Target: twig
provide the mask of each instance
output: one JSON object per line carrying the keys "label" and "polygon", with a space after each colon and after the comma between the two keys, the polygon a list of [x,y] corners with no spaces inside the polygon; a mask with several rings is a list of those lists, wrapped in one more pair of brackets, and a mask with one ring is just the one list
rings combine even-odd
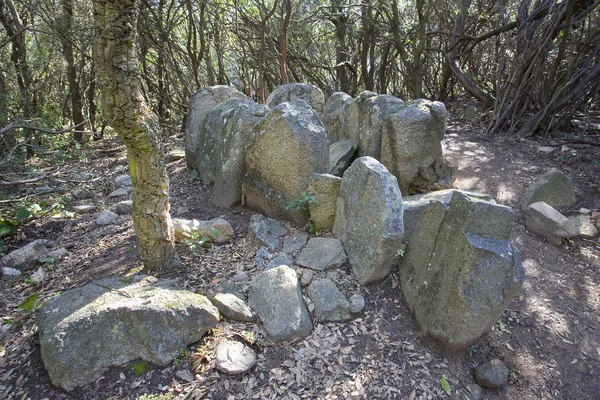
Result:
{"label": "twig", "polygon": [[25,180],[13,181],[0,182],[0,187],[8,187],[12,186],[23,185],[40,181],[47,177],[47,175],[43,175],[45,176],[41,176],[34,178]]}

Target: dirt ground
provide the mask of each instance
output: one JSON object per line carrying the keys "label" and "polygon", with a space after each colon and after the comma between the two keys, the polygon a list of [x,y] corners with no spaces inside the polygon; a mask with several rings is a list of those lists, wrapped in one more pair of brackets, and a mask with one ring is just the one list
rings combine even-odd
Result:
{"label": "dirt ground", "polygon": [[[114,201],[107,198],[115,176],[128,172],[122,146],[113,138],[94,143],[79,160],[44,167],[52,174],[41,184],[50,187],[51,193],[28,199],[66,204],[66,209],[82,202],[69,197],[73,190],[86,187],[96,195],[86,203],[98,205],[99,210],[86,216],[52,213],[34,220],[7,239],[8,251],[37,238],[51,239],[70,253],[49,267],[49,278],[36,286],[24,280],[0,283],[0,399],[228,399],[412,399],[465,398],[467,385],[474,383],[474,367],[493,358],[499,358],[511,369],[509,384],[499,390],[486,392],[487,399],[598,399],[600,385],[600,240],[577,239],[555,247],[524,228],[522,215],[515,206],[528,185],[552,166],[568,174],[577,186],[577,204],[560,210],[567,215],[575,215],[581,207],[600,211],[600,197],[597,190],[600,161],[598,147],[580,143],[586,139],[600,143],[600,129],[585,132],[585,136],[562,136],[545,139],[491,138],[484,136],[480,127],[471,122],[452,117],[443,145],[447,159],[458,168],[455,187],[490,194],[500,203],[515,207],[517,217],[512,240],[520,253],[526,272],[526,283],[492,331],[471,348],[444,359],[419,341],[414,323],[402,296],[396,271],[380,283],[364,288],[356,284],[347,268],[332,277],[350,293],[362,293],[368,303],[363,317],[348,323],[317,324],[311,336],[295,344],[277,347],[262,346],[259,324],[222,323],[168,366],[152,366],[143,374],[137,375],[131,365],[110,370],[98,381],[68,393],[52,385],[41,361],[34,313],[29,315],[17,306],[30,295],[39,293],[42,302],[55,294],[106,276],[136,274],[140,269],[131,219],[123,215],[116,226],[97,227],[94,221],[100,209],[109,208]],[[244,240],[252,210],[239,207],[228,211],[212,207],[210,189],[195,182],[182,159],[168,164],[171,181],[172,214],[177,217],[207,219],[223,216],[233,225],[236,236],[232,243],[205,249],[178,248],[184,267],[167,275],[192,291],[212,295],[242,270],[252,277],[258,273],[253,252]],[[259,355],[258,365],[243,376],[229,376],[215,370],[212,354],[216,341],[225,336],[249,343]],[[32,185],[0,193],[3,208],[13,199],[29,196],[36,187]],[[445,393],[439,382],[443,376],[451,385],[451,395]],[[89,172],[88,180],[73,179],[74,173]],[[540,146],[555,147],[551,153],[539,152]],[[169,142],[169,147],[181,146],[181,138]],[[247,282],[241,284],[241,291],[247,291]]]}

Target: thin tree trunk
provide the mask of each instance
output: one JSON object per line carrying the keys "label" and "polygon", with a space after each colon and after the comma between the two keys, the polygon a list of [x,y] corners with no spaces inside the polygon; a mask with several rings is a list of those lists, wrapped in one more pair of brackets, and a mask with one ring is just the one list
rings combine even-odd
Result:
{"label": "thin tree trunk", "polygon": [[141,90],[140,76],[135,44],[137,17],[137,0],[94,0],[94,14],[96,29],[98,35],[94,53],[99,76],[103,90],[105,115],[116,130],[126,145],[130,172],[134,189],[133,221],[142,261],[146,269],[153,272],[162,272],[175,266],[179,263],[174,244],[173,227],[169,212],[168,178],[162,156],[161,144],[159,138],[157,119],[144,102]]}
{"label": "thin tree trunk", "polygon": [[281,57],[280,64],[281,84],[288,84],[289,80],[287,68],[287,35],[288,27],[290,22],[292,9],[291,8],[291,0],[283,0],[282,8],[284,15],[283,22],[281,28],[280,35]]}

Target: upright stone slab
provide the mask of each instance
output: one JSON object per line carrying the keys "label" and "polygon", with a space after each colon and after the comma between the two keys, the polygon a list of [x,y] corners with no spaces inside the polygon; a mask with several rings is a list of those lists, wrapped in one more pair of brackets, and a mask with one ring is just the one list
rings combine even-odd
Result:
{"label": "upright stone slab", "polygon": [[251,142],[255,135],[254,126],[264,118],[268,112],[268,106],[260,105],[249,99],[241,99],[233,98],[219,105],[207,115],[204,131],[204,141],[201,149],[199,174],[205,184],[214,184],[212,195],[212,201],[217,206],[226,208],[232,206],[241,201],[241,189],[243,176],[245,172],[244,161],[246,146]]}
{"label": "upright stone slab", "polygon": [[348,126],[350,139],[358,140],[359,144],[358,156],[370,156],[379,160],[381,156],[382,137],[386,118],[390,115],[401,110],[404,106],[404,102],[396,97],[389,95],[378,95],[372,92],[363,92],[350,107],[350,113]]}
{"label": "upright stone slab", "polygon": [[424,193],[449,187],[452,183],[452,169],[447,166],[442,154],[441,142],[444,135],[447,112],[443,103],[419,99],[405,104],[405,107],[387,118],[381,144],[381,161],[398,180],[402,192],[408,194],[409,192]]}
{"label": "upright stone slab", "polygon": [[211,111],[218,105],[231,98],[247,98],[247,96],[231,87],[222,85],[203,88],[199,90],[191,96],[188,102],[188,113],[186,123],[185,146],[186,162],[190,170],[199,170],[200,166],[200,149],[204,146],[203,130],[207,115]]}
{"label": "upright stone slab", "polygon": [[342,176],[346,169],[350,166],[357,149],[358,149],[358,140],[352,139],[345,139],[330,145],[330,152],[329,173],[336,176]]}
{"label": "upright stone slab", "polygon": [[38,314],[38,321],[41,356],[53,384],[69,391],[97,380],[112,366],[121,366],[138,358],[162,366],[170,362],[188,345],[199,340],[208,329],[212,329],[219,321],[219,312],[206,297],[174,286],[168,281],[156,282],[156,278],[147,278],[136,283],[128,283],[120,277],[103,279],[80,288],[70,290],[46,302]]}
{"label": "upright stone slab", "polygon": [[576,200],[573,183],[567,176],[556,168],[552,168],[534,182],[521,197],[521,208],[524,212],[529,205],[538,202],[544,202],[553,207],[569,206],[575,204]]}
{"label": "upright stone slab", "polygon": [[450,351],[468,347],[492,327],[520,289],[524,279],[524,271],[517,251],[509,241],[514,213],[510,208],[458,191],[453,191],[450,203],[432,200],[422,212],[417,226],[410,238],[402,262],[400,272],[403,294],[415,317],[421,336]]}
{"label": "upright stone slab", "polygon": [[310,317],[302,296],[301,287],[296,272],[287,266],[283,265],[263,272],[254,278],[250,285],[248,300],[250,306],[256,313],[263,324],[267,341],[274,343],[282,343],[305,337],[311,333],[313,328]]}
{"label": "upright stone slab", "polygon": [[372,157],[361,157],[355,161],[345,173],[341,184],[337,204],[336,216],[333,231],[335,236],[342,242],[355,275],[360,284],[365,285],[382,279],[389,273],[397,252],[401,245],[404,230],[403,223],[403,203],[401,193],[398,187],[396,178],[388,172],[384,166]]}
{"label": "upright stone slab", "polygon": [[293,102],[297,100],[304,100],[320,116],[323,112],[325,102],[323,93],[319,88],[310,84],[296,83],[277,86],[267,98],[266,103],[270,108],[274,108],[280,104],[287,102]]}
{"label": "upright stone slab", "polygon": [[313,225],[319,230],[331,230],[335,219],[337,198],[342,179],[338,177],[328,174],[313,174],[308,187],[308,193],[314,196],[314,205],[310,208],[309,212]]}
{"label": "upright stone slab", "polygon": [[349,132],[348,125],[350,113],[350,108],[355,99],[343,92],[336,92],[329,96],[326,101],[323,114],[321,118],[326,129],[330,145],[348,138],[349,138]]}
{"label": "upright stone slab", "polygon": [[243,192],[248,206],[270,217],[292,221],[297,224],[305,224],[308,220],[308,211],[300,209],[289,209],[288,205],[296,199],[300,199],[307,188],[312,173],[324,173],[328,170],[329,156],[329,149],[324,127],[314,110],[303,100],[297,100],[292,103],[282,103],[270,111],[266,118],[255,126],[256,137],[248,146],[246,152],[246,173],[243,184]]}

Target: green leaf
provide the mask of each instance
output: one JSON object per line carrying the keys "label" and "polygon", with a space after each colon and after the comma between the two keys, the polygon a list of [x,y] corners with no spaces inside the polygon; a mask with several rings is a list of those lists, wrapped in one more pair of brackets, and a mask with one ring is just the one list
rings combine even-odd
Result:
{"label": "green leaf", "polygon": [[43,257],[38,259],[39,262],[44,263],[53,264],[55,260],[53,258],[47,257]]}
{"label": "green leaf", "polygon": [[451,388],[449,382],[443,377],[441,377],[439,382],[442,388],[446,393],[446,394],[451,395]]}
{"label": "green leaf", "polygon": [[28,219],[31,215],[30,211],[26,208],[24,207],[20,207],[16,214],[16,218],[20,221],[24,221]]}
{"label": "green leaf", "polygon": [[33,312],[35,309],[38,301],[39,295],[39,293],[35,293],[18,305],[18,307],[28,312]]}

